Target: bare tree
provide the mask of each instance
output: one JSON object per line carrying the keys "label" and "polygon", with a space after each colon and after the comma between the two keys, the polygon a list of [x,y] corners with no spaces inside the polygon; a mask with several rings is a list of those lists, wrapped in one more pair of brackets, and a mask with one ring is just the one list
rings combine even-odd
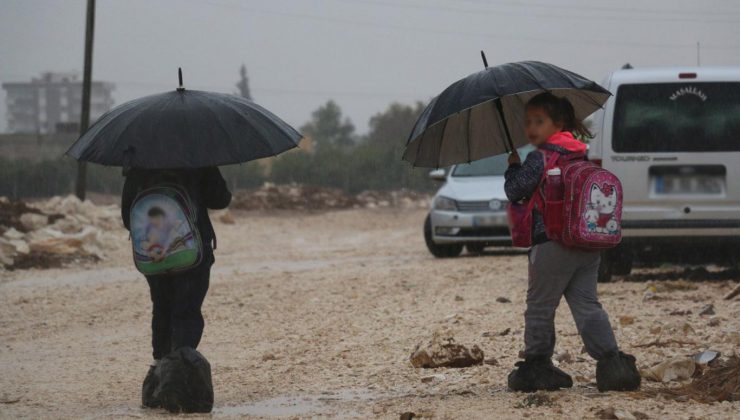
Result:
{"label": "bare tree", "polygon": [[240,80],[236,83],[236,87],[237,87],[241,96],[247,99],[252,100],[251,92],[249,86],[249,80],[247,74],[247,69],[245,64],[242,64],[239,72],[240,76]]}

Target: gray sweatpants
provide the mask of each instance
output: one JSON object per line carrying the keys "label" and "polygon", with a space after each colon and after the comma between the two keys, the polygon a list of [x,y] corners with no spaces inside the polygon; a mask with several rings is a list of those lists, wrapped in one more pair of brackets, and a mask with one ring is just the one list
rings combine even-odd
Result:
{"label": "gray sweatpants", "polygon": [[554,321],[556,310],[563,295],[564,295],[573,315],[578,331],[589,355],[597,360],[609,353],[616,352],[618,348],[608,317],[597,298],[597,275],[600,258],[599,252],[575,250],[567,248],[556,242],[551,241],[533,246],[529,254],[529,278],[525,316],[525,357],[550,357],[553,353],[556,339]]}

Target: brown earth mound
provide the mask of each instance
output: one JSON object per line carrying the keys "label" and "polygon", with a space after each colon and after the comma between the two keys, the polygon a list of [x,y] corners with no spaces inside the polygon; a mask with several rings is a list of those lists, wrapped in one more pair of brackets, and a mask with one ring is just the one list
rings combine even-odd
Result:
{"label": "brown earth mound", "polygon": [[385,208],[389,207],[412,208],[425,208],[428,204],[430,198],[427,194],[404,189],[396,191],[365,191],[355,196],[347,194],[339,189],[298,184],[276,185],[268,183],[257,189],[236,192],[230,208],[253,211],[262,210],[308,210],[319,211],[358,208]]}
{"label": "brown earth mound", "polygon": [[291,184],[292,185],[280,185],[266,184],[259,189],[237,192],[232,201],[231,207],[235,209],[248,210],[317,210],[340,209],[351,208],[358,203],[355,199],[344,194],[341,190],[337,189],[322,187]]}

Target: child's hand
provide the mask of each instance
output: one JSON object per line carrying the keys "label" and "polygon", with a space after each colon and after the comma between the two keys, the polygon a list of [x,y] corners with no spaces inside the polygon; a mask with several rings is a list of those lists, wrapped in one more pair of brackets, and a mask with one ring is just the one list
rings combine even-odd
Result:
{"label": "child's hand", "polygon": [[508,163],[509,165],[516,164],[520,164],[521,162],[520,156],[519,156],[517,151],[513,151],[509,156],[508,159]]}

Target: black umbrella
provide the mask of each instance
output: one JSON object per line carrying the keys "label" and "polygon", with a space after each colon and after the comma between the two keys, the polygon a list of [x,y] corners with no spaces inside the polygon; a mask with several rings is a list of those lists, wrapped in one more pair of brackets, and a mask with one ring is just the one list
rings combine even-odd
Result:
{"label": "black umbrella", "polygon": [[545,91],[569,99],[574,107],[577,118],[583,119],[601,107],[611,94],[598,84],[579,75],[550,64],[532,61],[505,64],[489,68],[482,52],[486,69],[455,82],[430,102],[418,119],[408,140],[403,158],[415,166],[438,168],[471,161],[511,151],[526,144],[527,140],[523,129],[524,107],[528,100]]}
{"label": "black umbrella", "polygon": [[247,99],[233,95],[184,89],[180,71],[180,86],[177,90],[140,98],[118,106],[98,119],[67,151],[68,155],[79,160],[107,165],[152,169],[196,168],[240,163],[275,155],[297,146],[302,137],[300,133],[272,113]]}

